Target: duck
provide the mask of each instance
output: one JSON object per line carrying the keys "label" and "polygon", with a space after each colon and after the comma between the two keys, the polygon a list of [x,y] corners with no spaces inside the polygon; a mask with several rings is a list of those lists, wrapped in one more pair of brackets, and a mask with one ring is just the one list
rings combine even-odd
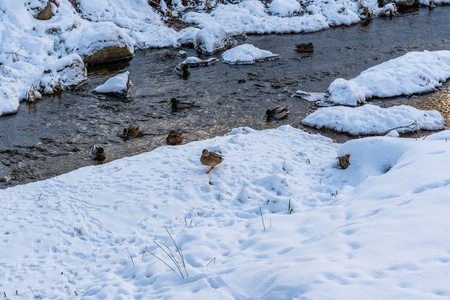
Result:
{"label": "duck", "polygon": [[183,100],[177,100],[176,98],[172,98],[169,102],[169,105],[171,105],[172,109],[175,110],[187,108],[191,107],[195,105],[195,102],[191,101]]}
{"label": "duck", "polygon": [[95,145],[90,148],[91,153],[90,154],[92,158],[92,159],[100,161],[102,161],[106,159],[106,154],[103,147],[100,147],[96,145]]}
{"label": "duck", "polygon": [[313,53],[314,51],[314,47],[312,43],[302,43],[300,44],[296,44],[296,51],[302,53]]}
{"label": "duck", "polygon": [[138,126],[131,126],[123,129],[122,137],[125,139],[129,139],[138,137],[140,133],[141,128]]}
{"label": "duck", "polygon": [[176,73],[180,76],[185,79],[189,77],[190,73],[189,68],[187,64],[183,64],[181,65],[177,65],[176,68]]}
{"label": "duck", "polygon": [[203,165],[210,166],[211,168],[205,173],[207,174],[217,165],[223,162],[224,158],[220,155],[214,152],[209,151],[206,149],[205,148],[202,152],[202,156],[201,156],[200,160]]}
{"label": "duck", "polygon": [[276,106],[275,108],[266,110],[266,113],[264,117],[262,118],[267,118],[268,121],[275,119],[280,119],[284,118],[289,114],[288,107],[286,106]]}
{"label": "duck", "polygon": [[183,139],[183,135],[181,131],[179,131],[171,130],[166,138],[167,144],[172,145],[177,145],[181,144],[181,143]]}

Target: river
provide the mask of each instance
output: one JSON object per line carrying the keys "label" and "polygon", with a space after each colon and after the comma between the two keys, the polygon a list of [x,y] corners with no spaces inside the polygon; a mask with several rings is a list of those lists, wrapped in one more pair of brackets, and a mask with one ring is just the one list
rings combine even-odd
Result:
{"label": "river", "polygon": [[[448,20],[450,7],[444,6],[432,10],[422,9],[390,19],[382,18],[349,27],[339,27],[309,34],[277,35],[251,35],[245,42],[280,55],[280,59],[248,65],[231,66],[220,62],[204,68],[192,68],[190,77],[185,81],[174,73],[174,67],[184,59],[177,55],[179,49],[163,49],[138,52],[131,61],[98,66],[89,69],[89,82],[75,91],[67,91],[57,95],[47,96],[33,104],[22,103],[17,114],[0,117],[0,189],[48,178],[85,166],[97,164],[88,155],[90,146],[96,144],[104,147],[109,161],[138,154],[166,145],[165,138],[171,129],[181,130],[184,134],[184,143],[224,135],[233,128],[243,126],[259,129],[273,128],[286,124],[312,132],[318,132],[342,143],[352,137],[329,131],[319,131],[304,127],[299,123],[306,115],[318,108],[314,104],[292,96],[298,90],[313,92],[325,92],[331,82],[338,77],[348,79],[356,76],[363,70],[411,51],[436,50],[450,50]],[[450,88],[448,82],[444,87],[433,93],[372,101],[376,105],[387,106],[405,103],[425,109],[438,109],[444,117],[449,118]],[[91,91],[116,73],[129,70],[133,84],[129,99],[98,96]],[[263,120],[264,111],[279,104],[289,106],[290,114],[288,119],[268,123]],[[138,124],[146,134],[140,138],[124,141],[117,135],[123,128]],[[166,104],[173,97],[197,102],[198,107],[174,112]],[[311,54],[301,54],[295,51],[295,43],[313,42],[316,51]],[[183,49],[191,56],[199,56],[194,49]],[[221,58],[219,53],[213,57]]]}

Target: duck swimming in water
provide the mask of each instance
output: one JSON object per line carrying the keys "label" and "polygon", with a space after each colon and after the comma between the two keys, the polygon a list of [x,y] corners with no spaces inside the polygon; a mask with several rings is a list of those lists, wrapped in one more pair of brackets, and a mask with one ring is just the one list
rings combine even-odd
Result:
{"label": "duck swimming in water", "polygon": [[263,118],[267,118],[268,121],[275,119],[280,119],[284,118],[289,114],[288,107],[282,106],[281,106],[274,107],[276,108],[266,110],[266,113]]}
{"label": "duck swimming in water", "polygon": [[171,105],[172,109],[175,110],[187,108],[191,107],[195,105],[195,102],[191,101],[183,100],[177,100],[176,98],[172,98],[169,102],[169,105]]}
{"label": "duck swimming in water", "polygon": [[189,68],[187,64],[183,64],[181,65],[177,65],[175,69],[177,74],[183,78],[186,79],[189,77],[190,73]]}
{"label": "duck swimming in water", "polygon": [[179,131],[171,130],[166,138],[167,144],[172,145],[178,145],[182,142],[183,138],[183,135],[181,131]]}
{"label": "duck swimming in water", "polygon": [[131,127],[124,128],[122,134],[122,138],[125,139],[129,139],[138,137],[140,134],[141,128],[138,126],[129,126]]}
{"label": "duck swimming in water", "polygon": [[103,147],[100,147],[95,145],[90,148],[91,154],[90,152],[90,156],[95,160],[102,161],[106,159],[106,154]]}

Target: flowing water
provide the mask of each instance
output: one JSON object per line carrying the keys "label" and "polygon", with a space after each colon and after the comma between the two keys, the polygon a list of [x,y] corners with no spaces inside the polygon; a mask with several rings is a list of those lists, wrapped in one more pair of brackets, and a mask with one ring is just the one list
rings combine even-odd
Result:
{"label": "flowing water", "polygon": [[[0,117],[0,188],[16,185],[52,177],[85,166],[97,164],[88,155],[89,147],[95,144],[103,146],[106,150],[108,161],[145,152],[166,144],[165,138],[171,129],[181,130],[185,137],[183,143],[222,135],[239,126],[246,126],[256,129],[274,128],[286,124],[327,135],[340,142],[347,140],[350,136],[329,131],[319,131],[301,126],[299,121],[317,108],[314,104],[292,96],[298,90],[313,92],[325,92],[331,82],[338,77],[349,79],[356,76],[363,70],[411,51],[436,50],[450,50],[450,41],[448,19],[450,7],[446,6],[432,10],[422,9],[390,19],[377,19],[370,22],[349,27],[340,27],[310,34],[280,35],[251,35],[245,42],[280,55],[280,59],[249,65],[238,65],[232,66],[219,62],[208,67],[191,69],[191,75],[186,81],[175,74],[174,67],[184,59],[177,56],[178,49],[167,49],[138,52],[131,61],[105,65],[89,69],[89,82],[77,90],[45,97],[37,103],[31,104],[22,103],[17,114]],[[437,109],[449,119],[449,83],[434,93],[410,97],[401,97],[373,101],[377,105],[386,106],[406,103],[425,109]],[[128,99],[93,95],[92,90],[112,76],[125,70],[130,71],[133,85]],[[263,120],[264,111],[277,105],[289,105],[290,114],[288,119],[268,123]],[[139,125],[146,135],[125,142],[118,135],[124,127]],[[196,102],[199,107],[173,112],[167,104],[172,97]],[[301,54],[294,51],[296,43],[312,42],[316,48],[314,54]],[[191,56],[199,56],[194,49],[183,49]],[[220,53],[213,55],[220,59]]]}

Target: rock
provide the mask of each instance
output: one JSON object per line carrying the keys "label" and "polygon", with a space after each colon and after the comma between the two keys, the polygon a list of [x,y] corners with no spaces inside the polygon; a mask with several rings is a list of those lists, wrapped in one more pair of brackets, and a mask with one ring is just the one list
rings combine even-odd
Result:
{"label": "rock", "polygon": [[203,60],[199,58],[195,57],[188,57],[188,58],[179,64],[180,65],[186,65],[189,67],[203,67],[214,64],[219,61],[217,58],[210,58],[206,60]]}
{"label": "rock", "polygon": [[350,160],[349,162],[350,154],[348,154],[340,157],[338,157],[339,162],[339,166],[343,169],[347,169],[350,165]]}
{"label": "rock", "polygon": [[157,9],[160,5],[160,0],[148,0],[148,4],[155,9]]}
{"label": "rock", "polygon": [[313,53],[314,51],[314,47],[312,43],[311,42],[309,43],[304,43],[294,45],[296,46],[295,50],[298,52],[303,53]]}
{"label": "rock", "polygon": [[42,8],[38,7],[32,7],[33,10],[37,10],[38,12],[35,18],[39,20],[50,20],[53,15],[52,7],[52,3],[57,7],[59,7],[59,3],[55,0],[48,0],[46,5]]}
{"label": "rock", "polygon": [[91,22],[89,27],[82,26],[75,28],[70,32],[63,35],[66,40],[66,50],[70,53],[77,53],[82,57],[85,64],[89,65],[112,61],[132,58],[134,54],[134,41],[127,34],[124,30],[113,23],[109,22]]}
{"label": "rock", "polygon": [[39,80],[39,82],[33,83],[27,92],[26,100],[29,102],[34,102],[42,97],[41,94],[51,94],[60,91],[79,87],[81,85],[87,82],[88,78],[87,75],[87,71],[84,63],[80,56],[76,54],[71,54],[46,66],[43,76]]}
{"label": "rock", "polygon": [[89,65],[106,62],[124,59],[129,59],[133,57],[133,52],[130,51],[129,47],[125,46],[121,47],[117,46],[107,46],[97,51],[91,55],[87,55],[83,57],[85,64]]}
{"label": "rock", "polygon": [[80,56],[75,54],[73,54],[59,60],[59,66],[56,70],[58,76],[63,89],[77,87],[85,83],[88,79],[87,75],[87,71],[84,63]]}
{"label": "rock", "polygon": [[418,6],[418,0],[378,0],[378,5],[379,7],[383,7],[388,4],[395,4],[395,6],[401,10],[402,9],[403,9],[411,7]]}
{"label": "rock", "polygon": [[130,73],[131,72],[127,71],[125,72],[117,75],[109,79],[102,85],[101,85],[94,89],[94,92],[104,94],[118,96],[127,96],[129,90],[132,86],[132,84],[130,78]]}
{"label": "rock", "polygon": [[203,28],[196,33],[194,40],[194,48],[199,51],[203,53],[210,54],[232,47],[237,44],[237,41],[227,34],[224,28],[217,24],[211,24],[210,26]]}

